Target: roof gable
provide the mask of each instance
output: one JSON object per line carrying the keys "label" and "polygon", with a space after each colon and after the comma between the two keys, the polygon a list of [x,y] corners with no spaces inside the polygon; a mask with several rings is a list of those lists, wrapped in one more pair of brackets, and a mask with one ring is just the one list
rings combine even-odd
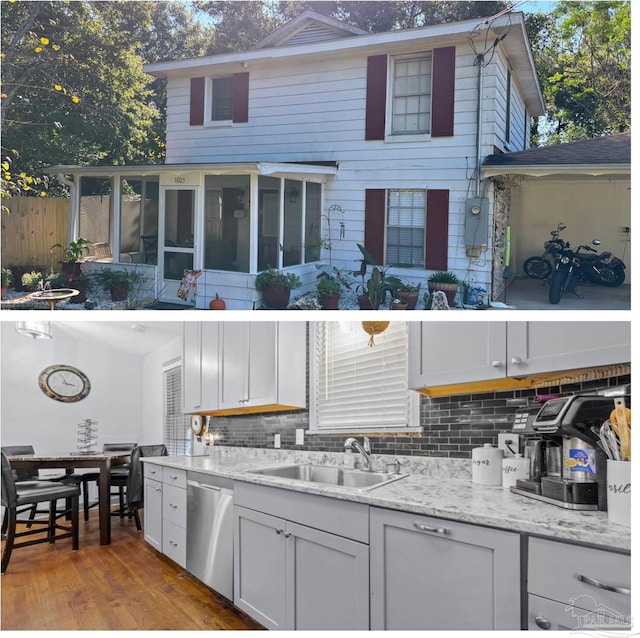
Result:
{"label": "roof gable", "polygon": [[257,48],[289,46],[334,40],[357,35],[363,35],[368,33],[361,29],[340,21],[309,10],[302,13],[279,28],[258,44]]}

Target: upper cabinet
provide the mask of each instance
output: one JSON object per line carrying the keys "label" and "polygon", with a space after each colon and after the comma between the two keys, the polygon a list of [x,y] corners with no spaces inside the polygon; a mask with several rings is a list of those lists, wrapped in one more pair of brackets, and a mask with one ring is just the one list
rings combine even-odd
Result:
{"label": "upper cabinet", "polygon": [[542,322],[511,321],[507,322],[431,322],[411,323],[409,327],[410,350],[409,365],[409,386],[416,389],[467,383],[497,381],[505,379],[524,377],[545,373],[630,362],[630,322]]}
{"label": "upper cabinet", "polygon": [[306,323],[300,322],[281,323],[255,321],[251,322],[204,322],[200,324],[185,324],[183,361],[184,379],[184,412],[224,415],[306,408],[307,348]]}

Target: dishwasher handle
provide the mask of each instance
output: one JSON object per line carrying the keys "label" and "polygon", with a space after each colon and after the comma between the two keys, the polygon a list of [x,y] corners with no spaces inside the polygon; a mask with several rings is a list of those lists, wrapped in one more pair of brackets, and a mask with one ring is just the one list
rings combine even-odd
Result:
{"label": "dishwasher handle", "polygon": [[195,488],[208,490],[213,492],[220,493],[228,495],[232,495],[233,491],[228,489],[210,485],[195,481],[191,480],[187,480],[187,485]]}

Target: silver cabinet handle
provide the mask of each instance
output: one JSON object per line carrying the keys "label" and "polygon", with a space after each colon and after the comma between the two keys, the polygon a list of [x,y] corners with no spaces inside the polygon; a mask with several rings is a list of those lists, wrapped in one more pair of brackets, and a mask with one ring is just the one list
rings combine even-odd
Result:
{"label": "silver cabinet handle", "polygon": [[291,536],[291,532],[285,532],[284,535],[285,538],[289,538]]}
{"label": "silver cabinet handle", "polygon": [[172,480],[177,480],[178,478],[178,476],[176,475],[171,475],[168,477]]}
{"label": "silver cabinet handle", "polygon": [[160,492],[163,490],[160,488],[154,488],[156,492]]}
{"label": "silver cabinet handle", "polygon": [[536,616],[535,618],[535,622],[537,626],[544,630],[548,630],[551,629],[551,622],[546,618],[542,616]]}
{"label": "silver cabinet handle", "polygon": [[446,528],[439,528],[428,526],[414,521],[414,527],[419,530],[422,531],[432,532],[440,534],[448,534],[449,530]]}
{"label": "silver cabinet handle", "polygon": [[171,503],[169,503],[169,506],[172,508],[177,509],[178,507],[178,505]]}
{"label": "silver cabinet handle", "polygon": [[503,365],[502,361],[498,360],[495,360],[491,362],[491,366],[495,368],[499,368],[503,366]]}
{"label": "silver cabinet handle", "polygon": [[516,356],[511,359],[511,363],[514,365],[520,365],[522,364],[522,360],[521,358]]}
{"label": "silver cabinet handle", "polygon": [[281,529],[277,529],[275,530],[276,534],[280,535],[285,530]]}
{"label": "silver cabinet handle", "polygon": [[627,595],[631,594],[630,588],[616,586],[607,584],[582,574],[578,574],[576,578],[580,581],[598,588],[602,589],[616,593]]}
{"label": "silver cabinet handle", "polygon": [[195,405],[194,404],[193,409],[198,409],[202,406],[198,405]]}
{"label": "silver cabinet handle", "polygon": [[169,540],[169,544],[175,547],[179,546],[178,545],[177,543],[171,540]]}

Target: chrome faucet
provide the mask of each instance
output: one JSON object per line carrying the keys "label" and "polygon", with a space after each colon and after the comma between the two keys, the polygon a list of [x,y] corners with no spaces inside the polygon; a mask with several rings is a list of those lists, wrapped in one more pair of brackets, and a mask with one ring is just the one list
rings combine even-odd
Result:
{"label": "chrome faucet", "polygon": [[360,444],[358,440],[352,437],[345,439],[344,448],[347,449],[351,449],[355,448],[361,455],[365,470],[370,471],[371,469],[371,449],[368,437],[364,437],[363,444]]}

